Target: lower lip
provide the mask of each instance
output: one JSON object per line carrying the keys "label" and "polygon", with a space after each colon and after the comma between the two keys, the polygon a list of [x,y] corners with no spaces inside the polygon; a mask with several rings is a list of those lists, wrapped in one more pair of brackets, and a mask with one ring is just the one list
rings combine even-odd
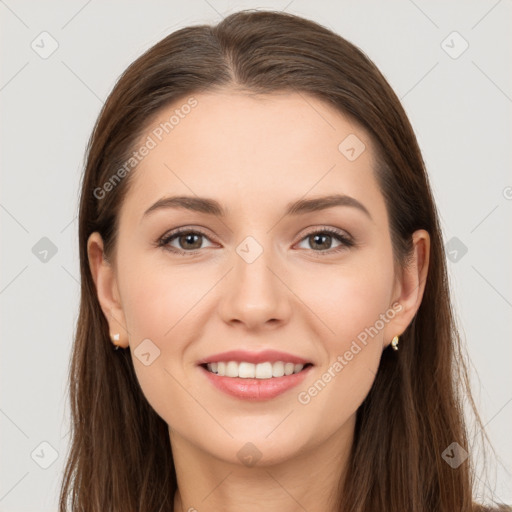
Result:
{"label": "lower lip", "polygon": [[268,379],[244,378],[237,378],[222,376],[213,373],[201,366],[200,368],[206,375],[212,384],[225,393],[238,398],[255,401],[260,401],[274,398],[296,386],[301,383],[312,368],[312,366],[308,366],[299,373],[281,377],[275,377]]}

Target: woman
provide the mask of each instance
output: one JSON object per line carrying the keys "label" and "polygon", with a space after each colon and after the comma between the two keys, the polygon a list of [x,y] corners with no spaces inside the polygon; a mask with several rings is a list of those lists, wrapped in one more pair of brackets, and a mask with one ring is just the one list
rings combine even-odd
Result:
{"label": "woman", "polygon": [[80,205],[81,303],[71,370],[72,443],[62,488],[60,509],[82,511],[294,511],[483,511],[472,496],[473,464],[461,403],[471,397],[450,304],[442,240],[437,214],[417,141],[401,104],[377,68],[361,51],[336,34],[308,20],[282,13],[245,11],[231,15],[216,26],[195,26],[176,31],[154,46],[127,69],[108,98],[90,140]]}

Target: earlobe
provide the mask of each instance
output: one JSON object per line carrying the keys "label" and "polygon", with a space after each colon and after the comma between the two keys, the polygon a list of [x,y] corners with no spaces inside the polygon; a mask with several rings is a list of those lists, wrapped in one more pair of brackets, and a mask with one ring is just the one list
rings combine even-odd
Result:
{"label": "earlobe", "polygon": [[103,241],[101,236],[98,232],[94,232],[89,236],[87,247],[89,266],[96,289],[98,300],[109,326],[111,340],[116,344],[123,347],[128,346],[128,341],[126,325],[124,314],[121,304],[114,267],[105,258]]}
{"label": "earlobe", "polygon": [[420,306],[425,288],[428,273],[430,250],[430,238],[429,233],[425,230],[417,230],[412,234],[413,245],[412,254],[407,266],[401,270],[399,292],[399,296],[392,302],[398,302],[401,306],[401,310],[388,327],[393,330],[386,335],[386,343],[389,344],[395,335],[401,335],[407,328],[412,321]]}

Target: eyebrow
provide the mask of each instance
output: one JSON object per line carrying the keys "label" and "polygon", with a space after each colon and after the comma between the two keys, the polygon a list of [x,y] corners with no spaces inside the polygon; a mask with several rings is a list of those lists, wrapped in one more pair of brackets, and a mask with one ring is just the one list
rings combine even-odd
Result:
{"label": "eyebrow", "polygon": [[[302,199],[289,203],[286,207],[285,216],[294,216],[326,209],[338,206],[352,207],[357,209],[364,213],[369,219],[373,220],[371,215],[366,207],[360,202],[351,196],[336,194],[316,198],[306,199]],[[144,212],[143,217],[157,210],[171,208],[182,209],[217,216],[222,218],[226,218],[226,211],[216,200],[194,196],[173,196],[163,198],[157,201]]]}

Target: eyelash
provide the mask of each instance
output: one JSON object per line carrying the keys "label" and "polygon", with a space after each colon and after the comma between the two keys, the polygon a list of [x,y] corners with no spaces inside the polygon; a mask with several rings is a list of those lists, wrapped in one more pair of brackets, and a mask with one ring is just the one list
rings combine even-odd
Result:
{"label": "eyelash", "polygon": [[[326,234],[331,235],[341,243],[339,247],[322,251],[318,251],[312,250],[313,253],[317,253],[316,256],[322,257],[327,255],[331,255],[347,249],[356,245],[352,239],[336,229],[326,227],[307,233],[301,238],[299,242],[313,235],[320,234]],[[208,239],[209,239],[208,235],[200,230],[197,229],[193,230],[184,228],[163,235],[156,243],[157,247],[161,247],[170,252],[183,255],[195,255],[202,249],[198,249],[190,251],[185,251],[168,245],[172,240],[184,234],[200,235]]]}

